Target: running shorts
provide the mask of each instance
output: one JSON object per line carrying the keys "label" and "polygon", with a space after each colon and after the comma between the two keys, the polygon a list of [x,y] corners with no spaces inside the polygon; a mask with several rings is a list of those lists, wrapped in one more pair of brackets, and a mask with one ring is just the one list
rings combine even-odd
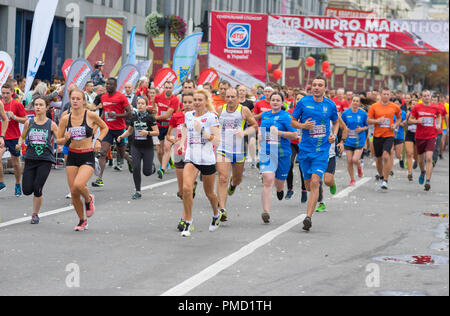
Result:
{"label": "running shorts", "polygon": [[328,168],[329,160],[329,152],[311,153],[304,152],[300,151],[298,158],[303,175],[305,180],[309,180],[312,179],[312,175],[314,174],[318,175],[322,180],[324,175],[324,174]]}
{"label": "running shorts", "polygon": [[330,157],[328,164],[328,168],[326,172],[326,173],[334,175],[336,171],[336,156],[335,156],[331,158]]}
{"label": "running shorts", "polygon": [[405,142],[405,140],[401,139],[395,139],[394,142],[395,146],[402,144],[406,143]]}
{"label": "running shorts", "polygon": [[411,142],[416,143],[415,135],[416,135],[415,133],[408,131],[406,135],[405,142]]}
{"label": "running shorts", "polygon": [[436,138],[431,138],[433,139],[416,139],[416,144],[418,155],[421,155],[427,152],[434,152],[436,143]]}
{"label": "running shorts", "polygon": [[159,135],[158,138],[160,142],[164,141],[168,133],[169,127],[158,127],[159,131]]}
{"label": "running shorts", "polygon": [[11,156],[18,157],[20,157],[20,151],[17,151],[16,148],[19,139],[14,139],[10,140],[4,140],[5,146],[6,149],[10,152]]}
{"label": "running shorts", "polygon": [[351,151],[353,152],[363,149],[363,147],[358,147],[344,146],[344,149],[347,151]]}
{"label": "running shorts", "polygon": [[176,161],[175,166],[177,170],[181,170],[184,169],[185,166],[185,162],[183,161],[179,161],[181,162],[177,162]]}
{"label": "running shorts", "polygon": [[276,179],[282,181],[286,181],[287,178],[291,167],[291,158],[290,156],[287,156],[283,157],[278,157],[278,159],[269,159],[265,161],[261,160],[260,163],[260,172],[261,174],[270,172],[275,174]]}
{"label": "running shorts", "polygon": [[112,145],[113,145],[115,141],[118,147],[125,147],[126,145],[124,139],[122,139],[119,143],[117,138],[123,134],[123,130],[109,130],[108,134],[107,135],[103,140],[103,142],[106,142]]}
{"label": "running shorts", "polygon": [[185,164],[191,164],[197,169],[198,169],[203,176],[208,176],[212,175],[216,173],[216,165],[198,165],[188,161],[186,161]]}
{"label": "running shorts", "polygon": [[80,168],[82,166],[86,165],[92,167],[95,171],[95,155],[93,151],[85,152],[79,152],[75,150],[70,149],[69,152],[66,164],[66,167],[76,167]]}
{"label": "running shorts", "polygon": [[373,146],[374,144],[375,155],[378,159],[382,157],[384,152],[391,154],[392,148],[393,150],[394,142],[395,142],[394,137],[389,137],[385,138],[381,137],[381,138],[374,137]]}
{"label": "running shorts", "polygon": [[[234,154],[227,153],[223,151],[217,151],[218,158],[218,162],[226,162],[230,161],[233,164],[238,164],[245,163],[246,159],[246,155],[245,153],[239,154]],[[219,161],[221,157],[225,158],[227,160],[225,161]]]}

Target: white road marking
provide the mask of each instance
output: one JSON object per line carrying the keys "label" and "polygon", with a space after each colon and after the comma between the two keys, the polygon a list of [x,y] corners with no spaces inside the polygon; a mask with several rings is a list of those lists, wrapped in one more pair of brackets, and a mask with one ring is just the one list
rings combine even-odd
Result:
{"label": "white road marking", "polygon": [[[70,206],[66,207],[38,214],[41,219],[42,218],[50,216],[55,215],[74,210],[73,206]],[[31,221],[31,216],[26,216],[28,217],[25,217],[9,221],[4,223],[0,223],[0,229],[6,227]],[[147,186],[143,188],[142,187],[142,191],[152,190],[156,188],[171,184],[177,181],[177,179],[173,179],[167,181]]]}
{"label": "white road marking", "polygon": [[304,214],[268,233],[251,243],[245,246],[238,251],[217,262],[189,279],[164,293],[160,296],[181,296],[185,295],[195,288],[214,277],[221,272],[227,269],[242,259],[248,256],[263,246],[269,243],[277,237],[303,222],[306,216],[305,214]]}
{"label": "white road marking", "polygon": [[340,192],[332,198],[337,199],[341,199],[347,197],[350,193],[354,191],[368,182],[371,181],[371,178],[366,177],[359,181],[353,186],[347,188]]}

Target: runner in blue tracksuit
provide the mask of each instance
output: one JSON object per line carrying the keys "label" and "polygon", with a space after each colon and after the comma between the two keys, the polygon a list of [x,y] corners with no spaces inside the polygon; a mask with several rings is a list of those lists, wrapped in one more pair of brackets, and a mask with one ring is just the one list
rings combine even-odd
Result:
{"label": "runner in blue tracksuit", "polygon": [[[304,230],[309,231],[312,226],[312,216],[316,208],[318,200],[320,184],[328,167],[329,155],[331,144],[335,144],[337,133],[339,129],[339,117],[337,111],[336,104],[332,101],[324,97],[327,86],[326,78],[318,77],[312,83],[312,95],[304,98],[298,103],[293,113],[292,127],[299,129],[303,129],[303,135],[300,147],[298,158],[305,180],[306,187],[310,194],[307,209],[307,216],[304,221]],[[330,121],[332,122],[332,129]]]}

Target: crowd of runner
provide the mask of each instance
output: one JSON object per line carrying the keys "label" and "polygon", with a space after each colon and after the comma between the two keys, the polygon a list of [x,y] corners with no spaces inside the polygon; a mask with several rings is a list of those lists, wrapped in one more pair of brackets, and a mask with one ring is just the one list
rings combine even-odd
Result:
{"label": "crowd of runner", "polygon": [[[301,186],[298,191],[302,203],[307,204],[307,215],[303,223],[303,230],[310,231],[313,214],[325,210],[324,185],[335,195],[338,190],[335,179],[336,157],[346,156],[350,186],[355,186],[357,177],[364,178],[364,157],[371,157],[378,172],[376,177],[379,192],[389,192],[389,180],[394,174],[394,160],[398,158],[400,167],[408,170],[407,181],[414,181],[414,170],[420,168],[418,181],[425,191],[430,191],[433,170],[448,145],[448,126],[449,98],[426,90],[419,93],[406,94],[385,88],[379,91],[359,92],[331,89],[324,77],[316,77],[306,89],[282,87],[274,83],[256,87],[234,86],[225,81],[220,82],[216,91],[210,83],[199,86],[192,80],[184,81],[180,94],[174,94],[173,82],[166,82],[162,92],[155,89],[149,79],[143,77],[136,87],[127,82],[124,94],[118,92],[116,78],[104,80],[98,70],[83,91],[74,86],[68,87],[70,104],[61,114],[50,105],[61,99],[64,91],[63,81],[56,78],[53,83],[36,81],[29,96],[24,95],[25,78],[10,79],[1,89],[0,114],[0,162],[8,150],[15,178],[15,196],[34,195],[31,224],[38,224],[44,186],[53,166],[58,165],[58,159],[64,159],[70,198],[80,221],[74,231],[88,230],[87,220],[95,214],[95,196],[90,193],[88,185],[95,172],[97,179],[90,184],[94,187],[108,186],[103,176],[106,165],[113,162],[112,152],[117,153],[115,169],[121,171],[122,162],[126,161],[135,186],[133,200],[142,199],[141,177],[156,174],[161,181],[169,168],[177,169],[178,197],[182,200],[183,208],[178,228],[184,238],[193,233],[193,210],[197,187],[201,181],[212,210],[211,232],[215,231],[232,216],[227,207],[227,201],[243,182],[248,155],[252,169],[258,168],[262,177],[261,218],[268,225],[271,221],[271,206],[274,186],[278,200],[291,200],[295,193],[294,178],[298,164]],[[3,163],[0,163],[0,192],[5,190]],[[101,63],[95,67],[101,70]]]}

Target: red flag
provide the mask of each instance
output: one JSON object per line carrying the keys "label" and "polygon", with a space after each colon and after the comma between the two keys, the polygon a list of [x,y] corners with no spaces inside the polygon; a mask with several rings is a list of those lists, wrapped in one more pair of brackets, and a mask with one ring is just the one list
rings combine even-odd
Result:
{"label": "red flag", "polygon": [[67,59],[64,63],[62,67],[62,71],[64,78],[65,82],[67,80],[67,76],[69,72],[70,68],[71,64],[72,66],[73,60],[69,58],[70,59]]}

